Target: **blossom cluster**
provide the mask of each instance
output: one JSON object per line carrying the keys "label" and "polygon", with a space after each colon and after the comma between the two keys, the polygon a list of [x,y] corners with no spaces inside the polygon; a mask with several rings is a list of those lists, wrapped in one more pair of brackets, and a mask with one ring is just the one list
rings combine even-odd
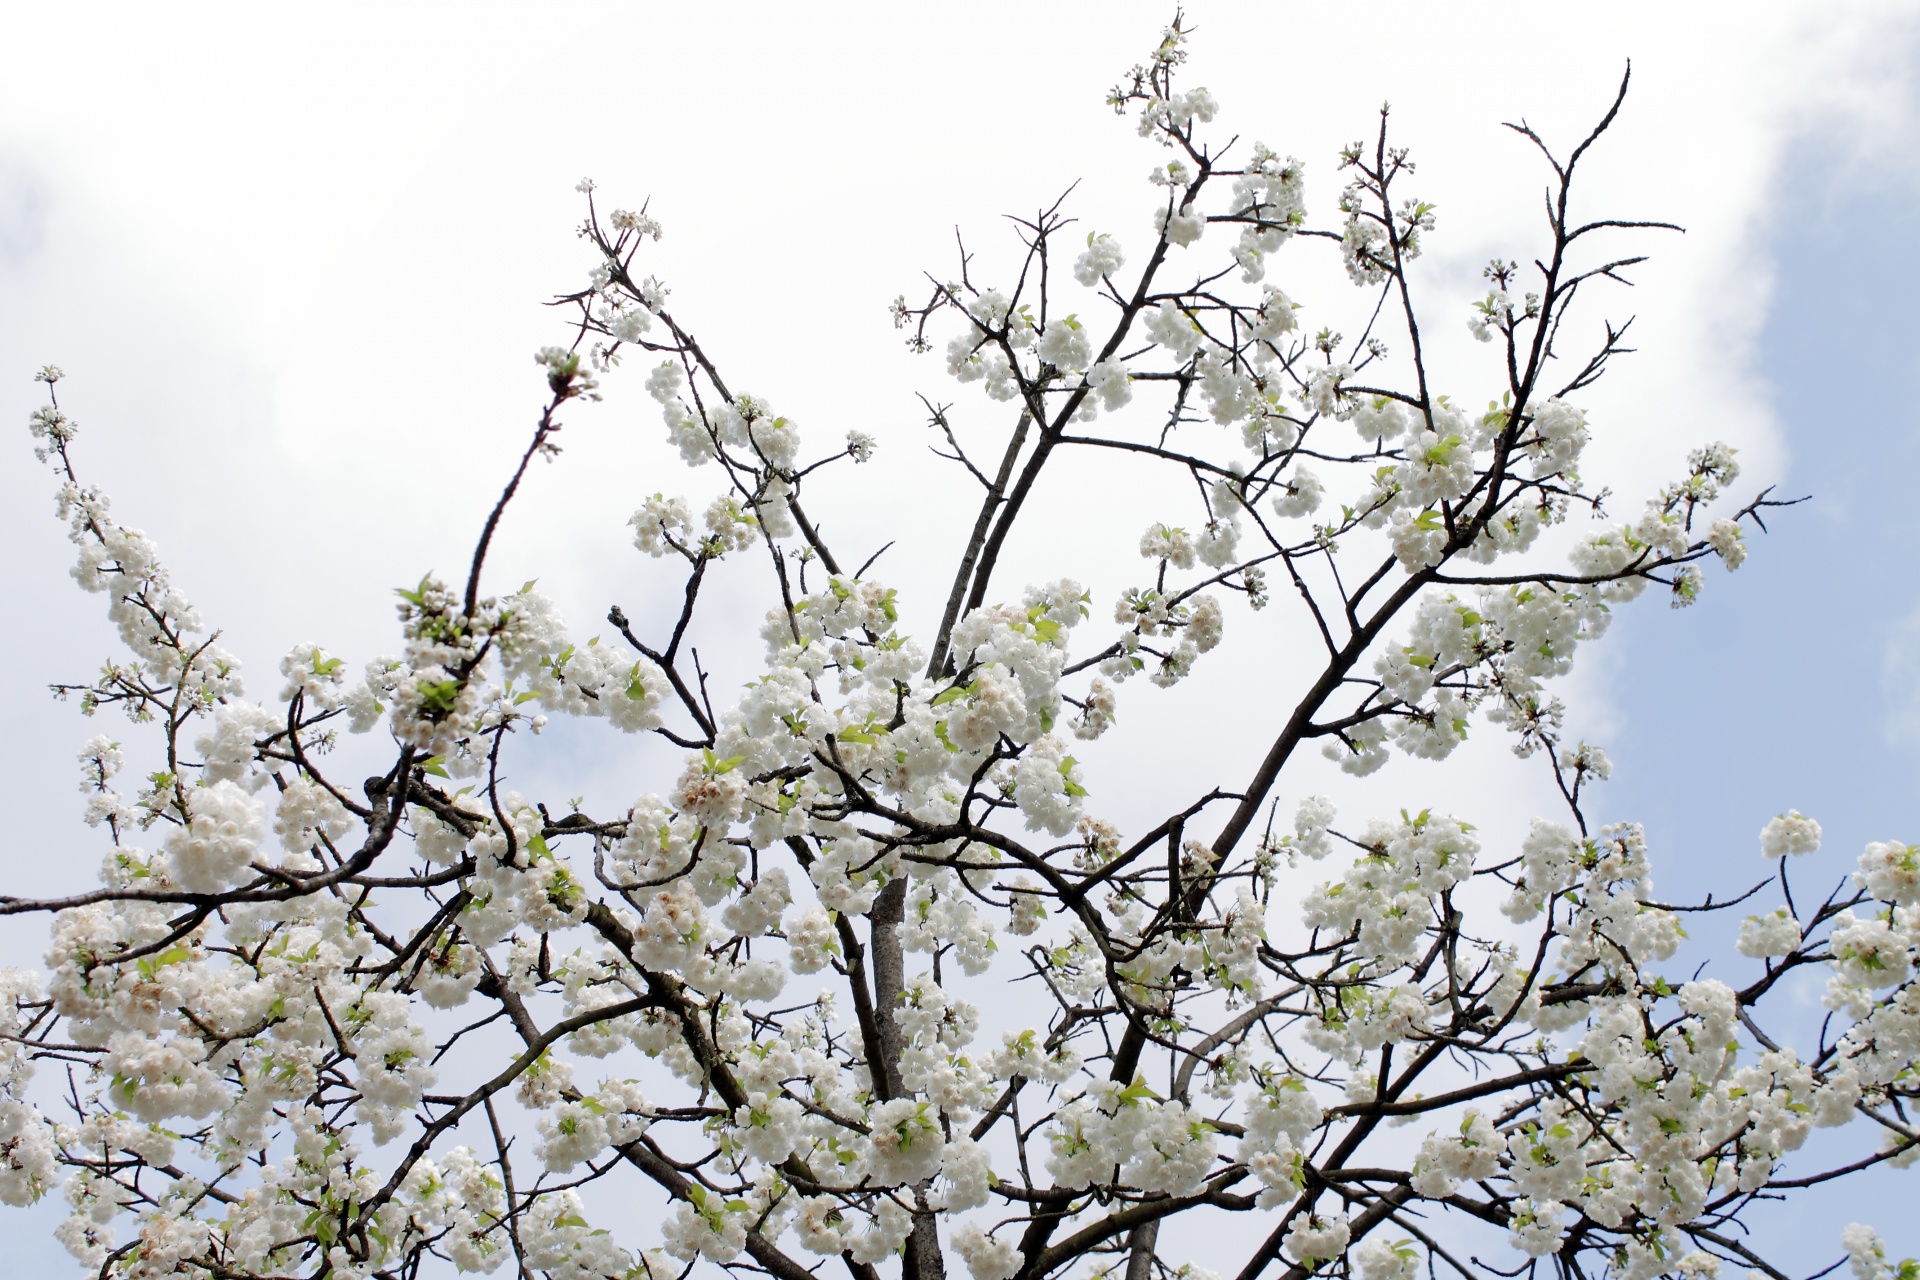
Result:
{"label": "blossom cluster", "polygon": [[[1399,1280],[1456,1260],[1454,1232],[1492,1228],[1515,1256],[1630,1280],[1768,1264],[1744,1234],[1766,1202],[1826,1178],[1912,1163],[1920,1031],[1920,845],[1876,841],[1816,907],[1789,880],[1821,850],[1821,825],[1790,809],[1759,834],[1781,894],[1742,921],[1727,968],[1681,977],[1689,907],[1660,897],[1643,828],[1589,823],[1584,793],[1612,770],[1604,749],[1571,737],[1555,683],[1649,584],[1695,601],[1709,560],[1739,569],[1767,498],[1733,504],[1734,451],[1708,444],[1630,520],[1614,522],[1581,468],[1596,431],[1577,395],[1617,349],[1611,336],[1580,382],[1552,389],[1541,345],[1573,295],[1557,265],[1577,231],[1551,210],[1539,290],[1497,262],[1470,325],[1510,360],[1444,372],[1492,396],[1471,413],[1412,341],[1413,266],[1438,224],[1388,137],[1343,151],[1335,227],[1311,226],[1305,164],[1210,135],[1220,102],[1184,79],[1186,34],[1177,23],[1108,98],[1155,148],[1150,207],[1133,227],[1071,234],[1059,208],[1018,224],[1024,260],[997,288],[977,261],[893,317],[1003,424],[1000,433],[935,412],[948,457],[986,490],[949,586],[852,570],[805,509],[812,474],[876,457],[865,431],[809,455],[798,423],[729,386],[641,264],[664,230],[648,212],[589,210],[576,344],[539,352],[544,411],[462,584],[428,575],[399,591],[396,650],[358,665],[307,639],[285,651],[277,696],[255,699],[144,538],[75,475],[76,425],[53,396],[30,422],[88,591],[104,594],[124,653],[74,692],[86,714],[121,707],[130,732],[93,735],[77,753],[84,819],[103,853],[94,890],[5,910],[51,919],[44,972],[0,972],[0,1202],[66,1201],[60,1240],[95,1275],[358,1277],[456,1271],[586,1279],[750,1267],[792,1280],[815,1271],[1007,1280],[1111,1273],[1207,1280],[1229,1267]],[[482,591],[499,514],[567,414],[614,390],[625,350],[647,353],[642,386],[697,496],[649,478],[629,523],[635,550],[684,583],[668,604],[579,633],[538,585]],[[1295,600],[1316,650],[1290,656],[1240,719],[1266,737],[1240,762],[1229,734],[1199,745],[1229,773],[1211,792],[1112,800],[1093,761],[1168,747],[1129,730],[1131,705],[1192,695],[1191,674],[1227,644],[1280,646],[1264,609]],[[994,576],[1044,468],[1088,448],[1144,456],[1166,474],[1110,559],[1133,567],[1111,599],[1074,563],[1017,588]],[[1350,775],[1444,762],[1480,720],[1503,727],[1561,798],[1509,848],[1459,787],[1443,809],[1375,800],[1351,820],[1299,781],[1298,748],[1316,743]],[[1375,313],[1401,320],[1413,351],[1396,361],[1379,335],[1308,334],[1282,279],[1322,240]],[[630,789],[556,803],[523,779],[551,717],[570,717]],[[761,643],[744,671],[710,671],[688,637],[711,614]],[[1806,974],[1823,974],[1827,1026],[1807,1045],[1767,1001]],[[1868,1226],[1836,1239],[1860,1280],[1912,1275]],[[1870,1133],[1831,1169],[1808,1154],[1813,1129]],[[1127,830],[1112,815],[1164,800],[1165,820]],[[745,620],[717,575],[763,591]],[[607,1215],[604,1185],[658,1212]],[[1225,1229],[1158,1234],[1172,1214]],[[349,787],[342,756],[379,770]]]}

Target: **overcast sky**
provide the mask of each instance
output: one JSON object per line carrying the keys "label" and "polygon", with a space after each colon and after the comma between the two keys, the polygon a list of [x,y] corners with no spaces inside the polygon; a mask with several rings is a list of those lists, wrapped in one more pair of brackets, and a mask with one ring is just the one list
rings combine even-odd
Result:
{"label": "overcast sky", "polygon": [[[650,206],[667,230],[648,263],[738,386],[768,396],[818,443],[867,430],[883,450],[833,521],[856,546],[905,539],[875,573],[910,585],[950,542],[937,523],[965,494],[927,484],[916,390],[989,412],[901,349],[884,305],[929,272],[950,275],[956,225],[988,266],[1006,260],[1002,213],[1032,211],[1078,180],[1070,212],[1137,245],[1148,236],[1146,170],[1161,157],[1102,106],[1103,91],[1155,42],[1167,5],[660,5],[167,6],[0,6],[0,347],[0,420],[21,424],[0,480],[10,730],[4,748],[19,817],[0,869],[7,892],[82,884],[101,852],[78,818],[72,754],[96,729],[40,692],[53,680],[82,678],[111,650],[101,608],[65,577],[70,557],[23,429],[40,363],[63,364],[83,472],[158,542],[177,579],[271,695],[277,658],[296,641],[322,642],[356,662],[397,647],[389,588],[459,564],[538,406],[532,351],[564,333],[543,301],[585,279],[575,181],[591,174],[609,203]],[[1577,678],[1576,724],[1619,764],[1602,815],[1645,819],[1675,894],[1759,872],[1753,836],[1768,815],[1794,804],[1826,823],[1835,874],[1865,839],[1920,838],[1920,586],[1908,486],[1920,457],[1913,389],[1916,176],[1912,5],[1807,3],[1585,6],[1196,4],[1191,81],[1214,89],[1231,130],[1308,161],[1309,213],[1333,221],[1335,149],[1369,130],[1384,99],[1440,213],[1424,280],[1466,298],[1486,258],[1530,253],[1542,174],[1500,121],[1525,117],[1550,138],[1573,138],[1603,110],[1631,57],[1633,93],[1590,177],[1594,212],[1681,222],[1613,314],[1637,314],[1640,351],[1589,398],[1598,435],[1588,473],[1614,485],[1625,515],[1702,440],[1737,443],[1753,482],[1811,494],[1735,577],[1713,572],[1701,607],[1676,615],[1654,600],[1631,612]],[[570,419],[561,463],[538,471],[502,535],[496,587],[537,576],[585,628],[616,599],[643,615],[652,585],[626,541],[625,516],[654,489],[687,492],[632,376]],[[1006,580],[1105,573],[1112,563],[1063,501],[1016,556]],[[1467,751],[1489,839],[1521,829],[1541,781],[1489,741]],[[601,741],[560,736],[553,749],[609,798],[668,785]],[[1192,696],[1213,721],[1262,656],[1195,678]],[[32,961],[38,937],[13,927],[0,936],[0,961]],[[1395,771],[1411,804],[1440,775]],[[1471,358],[1463,323],[1441,340],[1443,358]],[[1492,384],[1463,374],[1454,395],[1476,404]],[[0,1274],[46,1274],[12,1254]],[[1109,780],[1150,776],[1114,760]]]}

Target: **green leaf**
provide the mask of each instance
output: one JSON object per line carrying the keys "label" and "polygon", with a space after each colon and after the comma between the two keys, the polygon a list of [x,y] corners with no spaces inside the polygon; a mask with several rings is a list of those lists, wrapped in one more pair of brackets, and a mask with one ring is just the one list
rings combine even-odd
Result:
{"label": "green leaf", "polygon": [[934,697],[929,705],[936,708],[964,697],[970,696],[978,691],[978,682],[962,686],[952,686]]}
{"label": "green leaf", "polygon": [[709,748],[703,748],[704,763],[706,772],[711,775],[723,775],[732,771],[745,761],[746,756],[742,755],[721,759]]}
{"label": "green leaf", "polygon": [[141,958],[136,962],[138,970],[145,979],[151,981],[161,968],[192,958],[192,951],[183,944],[176,944],[154,955]]}
{"label": "green leaf", "polygon": [[442,715],[448,714],[453,710],[463,686],[460,680],[450,680],[439,682],[419,685],[418,689],[423,703],[429,710]]}

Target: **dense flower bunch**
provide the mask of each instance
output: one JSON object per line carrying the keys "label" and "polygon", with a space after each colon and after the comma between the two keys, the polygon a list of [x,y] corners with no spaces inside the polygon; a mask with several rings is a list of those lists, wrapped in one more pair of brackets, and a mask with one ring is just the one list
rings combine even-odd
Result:
{"label": "dense flower bunch", "polygon": [[[1712,559],[1737,569],[1769,499],[1722,502],[1739,469],[1730,448],[1709,444],[1634,516],[1610,520],[1581,466],[1594,426],[1576,400],[1619,348],[1617,330],[1557,385],[1552,342],[1578,289],[1624,265],[1581,255],[1625,224],[1568,221],[1572,172],[1603,124],[1554,173],[1537,281],[1498,261],[1462,321],[1504,351],[1505,380],[1482,413],[1443,393],[1414,325],[1412,264],[1437,225],[1385,131],[1339,156],[1338,226],[1312,226],[1300,161],[1207,140],[1219,104],[1183,81],[1179,26],[1109,96],[1159,152],[1138,226],[1078,235],[1058,207],[1020,225],[1025,259],[1006,285],[961,276],[893,309],[911,344],[1006,408],[1003,436],[969,442],[943,409],[932,421],[983,501],[946,597],[918,601],[841,561],[802,506],[808,476],[877,447],[859,431],[823,452],[767,400],[735,391],[635,262],[661,229],[646,213],[589,211],[577,344],[538,353],[548,395],[531,444],[485,527],[464,585],[427,578],[400,592],[400,651],[356,667],[313,642],[288,650],[277,695],[257,702],[141,536],[76,477],[73,424],[53,394],[31,423],[78,553],[75,580],[105,597],[128,654],[73,691],[88,714],[119,705],[142,736],[93,738],[79,753],[87,819],[108,845],[98,888],[59,901],[0,900],[5,913],[52,916],[46,972],[0,974],[0,1201],[67,1200],[61,1240],[99,1276],[411,1276],[435,1270],[660,1279],[713,1263],[802,1280],[816,1271],[1006,1280],[1106,1274],[1409,1280],[1424,1267],[1494,1275],[1501,1248],[1575,1274],[1715,1276],[1725,1262],[1780,1277],[1741,1226],[1760,1198],[1920,1153],[1908,1114],[1920,1041],[1920,847],[1873,843],[1843,886],[1814,906],[1792,897],[1787,862],[1819,851],[1818,823],[1788,812],[1760,835],[1785,900],[1740,926],[1741,981],[1667,979],[1685,909],[1659,901],[1639,827],[1589,828],[1581,793],[1611,768],[1599,748],[1566,739],[1553,683],[1620,606],[1654,586],[1690,604]],[[485,553],[532,458],[552,453],[560,415],[633,355],[699,496],[648,496],[630,520],[637,550],[686,569],[682,599],[594,638],[571,631],[538,589],[483,594]],[[1269,601],[1275,578],[1306,612],[1324,652],[1248,718],[1268,739],[1227,790],[1169,798],[1160,824],[1128,832],[1098,814],[1073,743],[1117,734],[1121,703],[1178,684]],[[1141,531],[1137,582],[1107,601],[1067,576],[1018,589],[995,581],[996,565],[1049,462],[1093,449],[1145,456],[1192,482]],[[1439,762],[1481,721],[1504,728],[1565,797],[1514,849],[1486,849],[1468,815],[1380,807],[1351,817],[1281,781],[1298,748],[1316,745],[1357,776],[1399,754]],[[551,715],[675,743],[681,766],[616,813],[560,815],[501,781]],[[764,560],[763,660],[734,704],[717,707],[687,641],[713,564]],[[1276,277],[1324,243],[1378,317],[1359,340],[1308,331]],[[1763,998],[1805,967],[1825,968],[1830,1022],[1809,1047],[1762,1017]],[[325,768],[342,729],[392,747],[381,772],[352,788]],[[1861,1280],[1912,1276],[1865,1226],[1839,1240]],[[1854,1124],[1865,1135],[1837,1168],[1793,1162],[1814,1128]],[[663,1211],[595,1218],[598,1185],[626,1178]],[[979,988],[1017,978],[1030,996],[983,1011]],[[1176,1214],[1211,1224],[1163,1248],[1159,1224]],[[64,1101],[35,1068],[66,1067]]]}

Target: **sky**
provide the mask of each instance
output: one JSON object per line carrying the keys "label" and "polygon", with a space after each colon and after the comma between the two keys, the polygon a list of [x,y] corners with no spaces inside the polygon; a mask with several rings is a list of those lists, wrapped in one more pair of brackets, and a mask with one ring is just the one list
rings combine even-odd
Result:
{"label": "sky", "polygon": [[[1125,2],[1014,6],[549,4],[283,7],[0,4],[0,42],[23,52],[0,83],[0,420],[25,424],[39,364],[62,364],[85,477],[104,486],[270,695],[279,654],[314,641],[357,661],[397,648],[389,588],[458,567],[540,400],[531,352],[563,334],[545,300],[585,279],[575,182],[590,174],[609,204],[649,205],[667,229],[649,264],[738,385],[767,396],[818,442],[858,428],[880,439],[881,456],[829,496],[837,536],[869,548],[901,538],[875,572],[914,585],[951,550],[945,519],[970,498],[929,462],[916,391],[959,403],[957,422],[983,424],[987,410],[901,348],[884,304],[952,268],[956,227],[989,273],[1009,260],[1001,215],[1046,205],[1077,180],[1069,210],[1093,228],[1144,241],[1155,153],[1101,105],[1105,88],[1152,46],[1169,8]],[[1712,573],[1701,605],[1678,613],[1651,599],[1624,616],[1568,683],[1576,730],[1606,746],[1618,771],[1595,805],[1604,818],[1644,821],[1675,900],[1761,875],[1754,833],[1790,805],[1825,823],[1828,852],[1807,877],[1837,877],[1863,841],[1920,835],[1920,588],[1908,498],[1920,445],[1910,377],[1920,256],[1908,231],[1919,181],[1912,7],[1889,4],[1374,5],[1363,22],[1317,5],[1199,3],[1191,68],[1242,134],[1308,161],[1309,212],[1331,222],[1336,147],[1371,130],[1384,99],[1442,219],[1421,270],[1434,292],[1469,297],[1486,258],[1529,252],[1542,174],[1501,122],[1523,117],[1555,139],[1590,125],[1633,60],[1628,108],[1591,167],[1594,210],[1677,222],[1612,314],[1635,314],[1639,351],[1592,393],[1590,474],[1614,484],[1623,515],[1707,438],[1738,444],[1749,484],[1800,497],[1737,575]],[[0,477],[9,721],[4,767],[22,801],[0,871],[8,893],[79,887],[101,854],[79,815],[72,755],[96,727],[41,691],[84,675],[112,650],[101,606],[67,580],[68,550],[22,428]],[[536,577],[585,628],[616,599],[637,615],[664,585],[627,545],[624,519],[647,492],[684,485],[634,373],[569,420],[560,462],[537,470],[501,535],[496,586]],[[1052,493],[1006,571],[1009,584],[1074,572],[1100,588],[1124,582],[1140,516],[1123,471],[1089,470],[1076,492]],[[1183,702],[1136,700],[1125,713],[1176,742],[1207,732],[1227,750],[1266,731],[1220,710],[1285,677],[1287,638],[1196,675]],[[559,732],[528,777],[612,798],[665,787],[670,760]],[[1489,740],[1464,751],[1465,802],[1495,844],[1543,809],[1542,778]],[[1209,752],[1089,762],[1116,798],[1211,783]],[[1464,322],[1436,340],[1464,400],[1485,394]],[[1380,784],[1423,805],[1442,775],[1395,767]],[[1337,285],[1304,261],[1275,276],[1310,302]],[[756,619],[703,639],[719,657],[749,653]],[[32,963],[38,934],[0,929],[0,962]],[[12,1274],[59,1274],[58,1251]],[[724,600],[749,600],[746,581],[719,583]],[[1326,778],[1344,806],[1373,801]]]}

